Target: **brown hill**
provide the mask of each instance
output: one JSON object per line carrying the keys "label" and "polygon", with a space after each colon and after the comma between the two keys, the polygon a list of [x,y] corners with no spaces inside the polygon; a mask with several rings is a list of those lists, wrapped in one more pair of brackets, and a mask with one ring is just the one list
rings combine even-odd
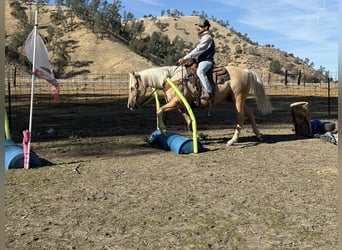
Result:
{"label": "brown hill", "polygon": [[[64,33],[62,40],[72,41],[73,45],[69,52],[71,61],[70,65],[65,72],[80,72],[87,71],[91,73],[116,73],[120,72],[124,73],[134,70],[138,70],[154,66],[151,62],[133,52],[124,43],[106,38],[101,39],[84,25],[83,21],[76,18],[74,21],[75,29]],[[283,70],[288,69],[290,73],[295,73],[302,69],[307,74],[313,74],[314,70],[303,63],[303,61],[286,52],[267,46],[260,46],[252,42],[233,31],[211,20],[212,27],[211,28],[215,35],[215,39],[217,48],[216,59],[216,63],[221,65],[232,64],[245,68],[250,68],[264,75],[269,74],[269,67],[271,60],[278,60],[282,66]],[[195,44],[197,41],[197,33],[194,25],[199,18],[196,16],[181,16],[179,17],[151,17],[143,19],[146,34],[151,34],[155,31],[159,31],[168,35],[171,41],[177,36],[190,43]],[[5,6],[6,42],[19,27],[17,21],[11,14],[11,9],[9,5],[9,0],[5,0]],[[45,28],[50,22],[50,14],[57,8],[54,6],[45,6],[39,15],[38,25],[40,34],[46,32]],[[27,8],[27,12],[32,19],[34,6]],[[50,54],[52,60],[54,55]]]}
{"label": "brown hill", "polygon": [[[211,21],[211,29],[215,35],[216,49],[216,63],[222,65],[231,64],[245,68],[250,68],[263,74],[269,74],[269,66],[272,60],[278,60],[282,66],[282,70],[288,69],[289,73],[294,73],[304,69],[304,71],[313,75],[315,70],[304,64],[302,60],[293,56],[293,55],[270,46],[261,46],[246,39],[240,35],[228,28],[224,27],[217,22]],[[198,16],[180,16],[176,17],[152,17],[143,19],[146,28],[145,33],[150,35],[155,31],[159,31],[167,34],[171,41],[177,36],[190,43],[196,44],[197,40],[197,33],[195,24],[199,18]]]}
{"label": "brown hill", "polygon": [[[127,72],[133,69],[141,69],[153,66],[151,62],[131,51],[126,45],[121,42],[111,40],[107,38],[100,39],[84,25],[83,21],[76,18],[74,21],[74,30],[64,33],[62,39],[70,41],[74,44],[69,54],[71,57],[71,65],[79,65],[77,66],[69,66],[66,71],[72,71],[77,72],[88,71],[91,73],[102,73]],[[19,22],[11,15],[11,8],[9,5],[9,0],[6,0],[5,5],[5,23],[6,41],[8,42],[12,34],[18,29],[21,28],[17,26]],[[45,26],[50,23],[50,13],[57,8],[54,6],[45,6],[38,16],[38,21],[39,33],[43,35],[46,33]],[[31,12],[27,8],[27,13],[34,21],[34,16],[35,6],[33,6]],[[53,60],[54,55],[50,54],[50,59]]]}

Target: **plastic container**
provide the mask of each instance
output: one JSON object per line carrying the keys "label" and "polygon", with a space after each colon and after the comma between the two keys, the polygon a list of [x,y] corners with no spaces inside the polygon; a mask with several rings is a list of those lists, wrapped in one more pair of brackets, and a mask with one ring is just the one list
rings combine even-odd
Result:
{"label": "plastic container", "polygon": [[[180,135],[174,132],[169,132],[164,136],[161,132],[160,130],[156,130],[150,135],[149,140],[150,141],[148,142],[155,143],[165,150],[169,150],[174,152],[178,154],[186,154],[193,153],[193,139]],[[199,152],[203,151],[203,149],[202,145],[198,142],[198,150]]]}
{"label": "plastic container", "polygon": [[[23,168],[24,166],[24,155],[23,148],[19,146],[14,142],[11,140],[6,139],[5,142],[5,169],[12,169]],[[41,166],[41,163],[39,159],[36,154],[32,151],[30,151],[30,162],[29,166],[32,167],[36,167]]]}

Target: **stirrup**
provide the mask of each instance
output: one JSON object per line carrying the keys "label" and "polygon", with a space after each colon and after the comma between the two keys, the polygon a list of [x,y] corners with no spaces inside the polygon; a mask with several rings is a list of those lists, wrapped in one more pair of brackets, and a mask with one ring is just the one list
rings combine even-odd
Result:
{"label": "stirrup", "polygon": [[205,94],[202,94],[201,99],[210,100],[211,98],[211,94],[209,93]]}

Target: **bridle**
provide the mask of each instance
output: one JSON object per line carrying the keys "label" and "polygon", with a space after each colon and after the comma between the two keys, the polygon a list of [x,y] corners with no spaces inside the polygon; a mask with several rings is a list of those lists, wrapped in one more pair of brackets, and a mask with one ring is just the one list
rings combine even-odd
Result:
{"label": "bridle", "polygon": [[[134,88],[134,90],[136,93],[135,100],[136,98],[136,105],[138,106],[142,106],[148,103],[152,100],[154,95],[154,94],[159,90],[155,89],[145,98],[140,103],[139,99],[141,91],[139,88],[140,84],[139,79],[134,75],[133,75],[136,81],[136,83],[135,85],[130,87],[131,89]],[[132,93],[132,90],[131,91]]]}
{"label": "bridle", "polygon": [[[145,105],[151,101],[154,97],[155,93],[159,90],[154,88],[152,92],[141,101],[139,101],[139,99],[141,91],[139,88],[140,86],[140,79],[137,79],[140,77],[136,77],[133,73],[133,77],[135,78],[136,83],[132,86],[130,87],[131,91],[132,92],[133,87],[136,95],[135,97],[136,103],[137,106],[141,106]],[[182,64],[178,64],[175,69],[172,72],[168,73],[170,74],[167,76],[171,78],[176,72],[180,65],[182,67],[182,71],[181,82],[186,88],[188,88],[187,84],[184,83],[187,81],[184,81],[185,78],[183,74],[184,71],[183,70],[184,65]]]}

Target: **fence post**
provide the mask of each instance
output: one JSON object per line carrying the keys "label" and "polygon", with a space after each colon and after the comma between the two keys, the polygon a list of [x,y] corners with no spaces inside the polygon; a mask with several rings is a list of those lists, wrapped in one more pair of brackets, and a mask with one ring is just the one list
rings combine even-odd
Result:
{"label": "fence post", "polygon": [[288,72],[289,71],[285,70],[285,86],[287,86],[288,80]]}
{"label": "fence post", "polygon": [[330,97],[330,77],[328,77],[328,112],[329,118],[331,114],[330,109],[330,100],[331,102]]}
{"label": "fence post", "polygon": [[10,83],[11,79],[10,81],[11,75],[11,69],[10,67],[7,71],[7,79],[8,95],[8,117],[6,114],[6,116],[8,120],[8,124],[10,131],[12,127],[11,128],[12,120],[12,113],[11,109],[12,105],[11,96],[11,85]]}
{"label": "fence post", "polygon": [[301,77],[301,70],[299,70],[299,74],[298,78],[297,85],[300,85]]}
{"label": "fence post", "polygon": [[18,68],[14,67],[13,81],[13,86],[16,87],[16,83],[17,73],[17,69]]}

